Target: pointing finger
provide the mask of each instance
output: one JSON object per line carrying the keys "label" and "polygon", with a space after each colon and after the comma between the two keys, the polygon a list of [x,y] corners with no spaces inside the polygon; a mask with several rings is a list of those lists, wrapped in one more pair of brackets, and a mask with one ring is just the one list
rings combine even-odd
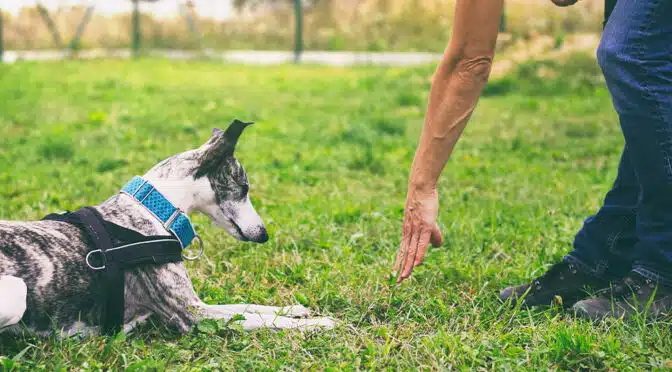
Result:
{"label": "pointing finger", "polygon": [[417,253],[417,248],[420,237],[420,232],[417,227],[414,229],[410,243],[407,249],[407,253],[404,262],[401,276],[402,280],[407,278],[410,276],[414,266],[415,257]]}
{"label": "pointing finger", "polygon": [[414,262],[414,266],[420,265],[425,257],[432,232],[427,231],[423,231],[419,238],[418,245],[416,248],[416,254]]}

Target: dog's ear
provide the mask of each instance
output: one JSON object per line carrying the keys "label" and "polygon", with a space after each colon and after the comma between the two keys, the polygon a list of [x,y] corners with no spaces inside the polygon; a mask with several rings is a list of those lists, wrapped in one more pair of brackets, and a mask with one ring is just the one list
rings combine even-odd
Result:
{"label": "dog's ear", "polygon": [[234,149],[236,144],[239,138],[243,131],[246,127],[253,124],[253,122],[243,122],[235,118],[234,120],[223,134],[227,141],[227,142],[231,144]]}
{"label": "dog's ear", "polygon": [[232,156],[239,138],[245,128],[254,122],[243,122],[235,118],[228,128],[224,131],[218,128],[214,128],[212,132],[212,136],[208,143],[210,144],[201,158],[199,166],[194,178],[199,178],[216,170],[223,162],[226,157]]}

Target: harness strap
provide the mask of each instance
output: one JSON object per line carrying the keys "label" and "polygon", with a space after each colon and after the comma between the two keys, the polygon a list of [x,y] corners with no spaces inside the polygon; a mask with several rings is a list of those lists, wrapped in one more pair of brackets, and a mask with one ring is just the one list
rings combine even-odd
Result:
{"label": "harness strap", "polygon": [[[107,262],[107,268],[102,273],[105,285],[105,290],[102,296],[101,300],[103,312],[101,317],[102,323],[102,330],[106,333],[115,333],[119,332],[123,323],[124,311],[124,292],[125,287],[124,274],[117,262]],[[84,207],[77,213],[88,235],[92,238],[94,245],[106,256],[107,251],[113,248],[111,239],[102,222],[103,218],[98,211],[91,207]]]}
{"label": "harness strap", "polygon": [[[124,272],[142,265],[151,264],[162,264],[182,261],[182,246],[179,240],[174,237],[158,236],[146,236],[104,220],[102,216],[95,208],[86,207],[74,212],[69,212],[62,214],[50,214],[42,219],[71,223],[83,229],[89,237],[93,246],[86,256],[86,263],[93,270],[99,272],[103,285],[99,300],[101,307],[101,326],[104,334],[113,334],[119,332],[123,324],[124,318],[125,303],[124,299],[125,289]],[[100,266],[93,266],[90,259],[96,259]],[[113,243],[113,238],[119,245],[115,247]]]}
{"label": "harness strap", "polygon": [[[158,239],[147,240],[113,248],[103,252],[97,252],[103,254],[105,265],[117,264],[123,269],[128,269],[147,264],[161,264],[182,261],[180,244],[176,239],[164,238],[156,238]],[[95,250],[89,253],[97,253]]]}

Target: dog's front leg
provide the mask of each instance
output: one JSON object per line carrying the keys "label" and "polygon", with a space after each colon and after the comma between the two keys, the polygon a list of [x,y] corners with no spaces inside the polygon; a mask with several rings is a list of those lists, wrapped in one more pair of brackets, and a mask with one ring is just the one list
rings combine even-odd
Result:
{"label": "dog's front leg", "polygon": [[[204,319],[218,319],[231,320],[237,315],[241,315],[245,319],[236,321],[247,331],[263,328],[276,329],[299,329],[303,330],[326,329],[331,329],[335,327],[336,323],[331,319],[325,317],[311,318],[297,318],[289,316],[277,315],[284,313],[281,311],[292,311],[291,307],[285,309],[276,307],[255,305],[209,305],[202,303],[198,305],[198,310]],[[306,316],[308,310],[301,306],[302,309],[295,307],[296,312],[293,316]]]}
{"label": "dog's front leg", "polygon": [[228,312],[236,314],[243,314],[247,313],[252,314],[267,315],[284,316],[294,318],[307,318],[310,314],[309,309],[301,305],[295,305],[283,307],[269,306],[249,304],[232,304],[228,305],[205,305],[210,308],[222,312]]}
{"label": "dog's front leg", "polygon": [[[149,267],[137,270],[132,274],[127,275],[126,305],[135,309],[146,309],[163,320],[166,324],[174,326],[184,332],[188,331],[202,319],[221,319],[226,321],[231,320],[237,315],[242,315],[246,320],[237,320],[246,331],[260,328],[283,329],[298,328],[296,329],[334,328],[335,322],[328,318],[319,318],[297,319],[292,317],[308,316],[307,309],[301,306],[296,306],[285,308],[255,305],[209,305],[202,302],[198,297],[194,290],[183,262],[163,265],[159,267]],[[125,315],[129,316],[135,312],[130,311]]]}

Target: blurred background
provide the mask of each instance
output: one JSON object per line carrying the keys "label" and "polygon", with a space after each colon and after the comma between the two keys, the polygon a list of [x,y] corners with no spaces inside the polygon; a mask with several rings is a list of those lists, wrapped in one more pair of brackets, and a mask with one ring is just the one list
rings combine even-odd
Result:
{"label": "blurred background", "polygon": [[[280,51],[288,53],[298,62],[302,51],[413,52],[441,53],[449,36],[455,0],[165,0],[117,0],[113,1],[69,0],[3,0],[0,4],[2,12],[2,49],[19,53],[5,58],[11,60],[27,55],[19,51],[58,51],[81,57],[103,54],[120,56],[147,53],[161,53],[184,57],[244,50]],[[603,2],[585,1],[566,9],[557,9],[550,1],[534,0],[507,0],[501,27],[500,48],[533,44],[532,53],[564,47],[585,49],[594,47],[602,23]],[[290,56],[266,54],[265,61]],[[257,56],[248,59],[258,60]]]}

